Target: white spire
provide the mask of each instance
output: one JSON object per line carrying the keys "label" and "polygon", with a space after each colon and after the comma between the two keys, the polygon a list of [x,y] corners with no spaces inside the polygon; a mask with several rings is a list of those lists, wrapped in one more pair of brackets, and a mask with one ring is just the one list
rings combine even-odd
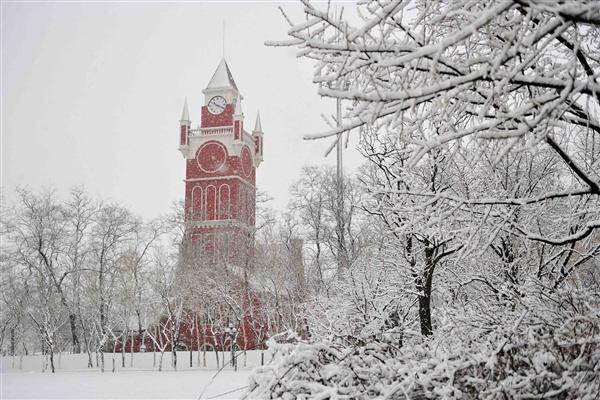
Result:
{"label": "white spire", "polygon": [[224,58],[223,58],[219,64],[216,70],[206,88],[207,89],[220,88],[224,88],[231,87],[238,91],[238,89],[234,81],[230,70]]}
{"label": "white spire", "polygon": [[189,112],[188,110],[187,97],[184,101],[183,109],[182,114],[180,121],[190,121],[189,118]]}
{"label": "white spire", "polygon": [[241,102],[241,96],[239,95],[238,94],[237,99],[235,105],[234,114],[237,115],[241,115],[243,114]]}
{"label": "white spire", "polygon": [[261,122],[260,119],[260,115],[258,111],[257,114],[254,131],[257,132],[262,132]]}

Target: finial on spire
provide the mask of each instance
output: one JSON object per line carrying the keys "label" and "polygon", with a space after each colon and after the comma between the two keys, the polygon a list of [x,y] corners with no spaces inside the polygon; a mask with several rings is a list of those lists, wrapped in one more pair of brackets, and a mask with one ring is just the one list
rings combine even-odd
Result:
{"label": "finial on spire", "polygon": [[260,115],[258,111],[257,114],[254,131],[257,132],[262,132],[261,122],[260,119]]}
{"label": "finial on spire", "polygon": [[180,121],[190,121],[189,118],[189,113],[188,109],[187,98],[185,98],[183,108],[182,115]]}

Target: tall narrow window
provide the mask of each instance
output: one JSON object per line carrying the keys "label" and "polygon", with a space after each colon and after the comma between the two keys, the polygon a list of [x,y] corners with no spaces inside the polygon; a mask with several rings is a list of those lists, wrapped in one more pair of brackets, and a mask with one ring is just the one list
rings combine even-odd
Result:
{"label": "tall narrow window", "polygon": [[219,220],[226,220],[231,218],[230,211],[230,186],[227,184],[222,184],[219,188]]}
{"label": "tall narrow window", "polygon": [[206,220],[215,220],[217,215],[216,213],[217,207],[216,186],[211,185],[206,188]]}
{"label": "tall narrow window", "polygon": [[199,186],[195,186],[192,191],[192,203],[191,214],[192,220],[203,220],[203,189]]}

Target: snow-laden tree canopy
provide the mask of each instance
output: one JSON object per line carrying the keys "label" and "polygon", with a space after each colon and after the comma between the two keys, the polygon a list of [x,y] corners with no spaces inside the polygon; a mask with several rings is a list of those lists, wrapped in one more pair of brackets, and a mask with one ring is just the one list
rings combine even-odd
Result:
{"label": "snow-laden tree canopy", "polygon": [[[322,4],[314,4],[305,0],[305,21],[289,21],[291,40],[269,44],[299,47],[299,55],[316,61],[314,80],[323,96],[349,100],[344,124],[325,132],[307,134],[308,140],[329,137],[368,126],[375,127],[377,132],[392,131],[404,145],[412,166],[428,152],[437,148],[456,150],[455,144],[459,142],[471,163],[492,150],[495,162],[512,153],[550,148],[562,159],[565,170],[560,186],[534,196],[510,196],[488,197],[481,195],[459,200],[479,204],[502,203],[520,205],[554,198],[600,194],[600,123],[598,118],[600,107],[600,3],[596,1],[547,1],[529,0],[477,1],[413,1],[401,0],[361,2],[356,16]],[[581,235],[600,226],[600,220],[588,222]]]}

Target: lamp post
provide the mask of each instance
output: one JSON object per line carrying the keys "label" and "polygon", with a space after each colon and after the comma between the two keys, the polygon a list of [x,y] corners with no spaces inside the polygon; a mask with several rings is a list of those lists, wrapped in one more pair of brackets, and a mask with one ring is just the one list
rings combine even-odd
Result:
{"label": "lamp post", "polygon": [[237,330],[233,325],[232,323],[229,323],[227,327],[225,329],[225,335],[231,339],[231,364],[234,368],[235,371],[237,371],[237,363],[235,355],[235,341]]}

